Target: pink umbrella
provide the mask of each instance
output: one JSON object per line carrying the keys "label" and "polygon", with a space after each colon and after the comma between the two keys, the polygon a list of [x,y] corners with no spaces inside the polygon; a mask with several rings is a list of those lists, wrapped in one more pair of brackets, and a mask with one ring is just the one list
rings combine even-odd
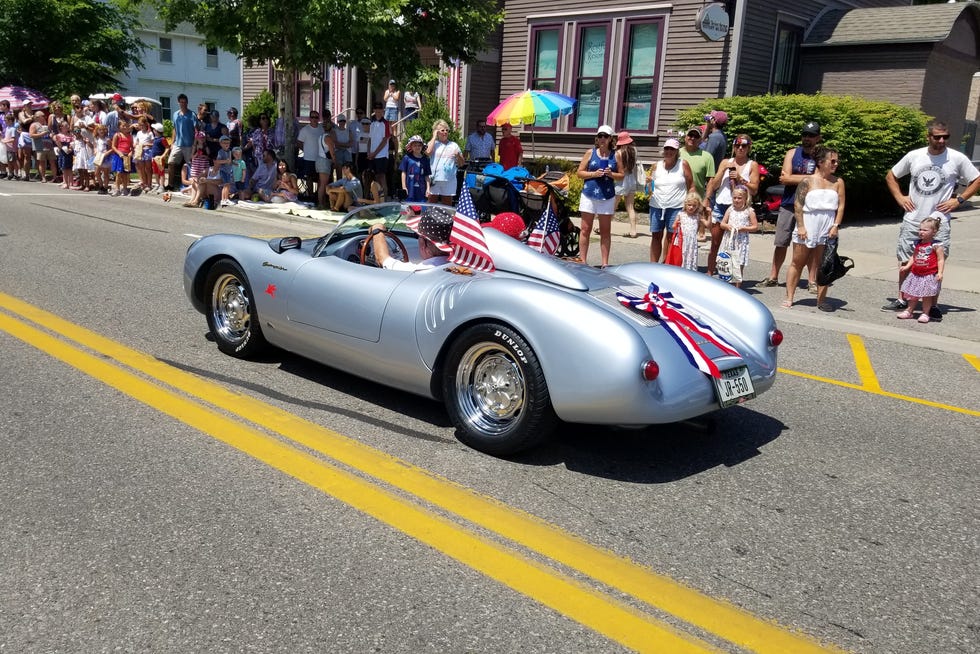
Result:
{"label": "pink umbrella", "polygon": [[5,86],[0,89],[0,100],[8,100],[12,108],[19,109],[25,101],[29,101],[34,109],[45,109],[49,104],[51,100],[39,92],[29,88],[20,86]]}

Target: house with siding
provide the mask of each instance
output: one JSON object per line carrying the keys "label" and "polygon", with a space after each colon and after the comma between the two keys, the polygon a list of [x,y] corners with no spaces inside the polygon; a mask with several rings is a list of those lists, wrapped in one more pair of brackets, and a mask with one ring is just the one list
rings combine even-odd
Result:
{"label": "house with siding", "polygon": [[144,9],[141,15],[142,28],[136,34],[145,45],[141,69],[131,65],[120,77],[121,89],[128,96],[141,96],[151,98],[160,103],[161,119],[170,119],[172,112],[177,110],[177,97],[181,92],[187,95],[192,109],[202,102],[223,113],[230,107],[239,105],[241,94],[240,64],[236,55],[205,43],[204,38],[188,23],[181,23],[168,32],[162,20],[151,9]]}
{"label": "house with siding", "polygon": [[[676,113],[708,98],[773,93],[823,93],[853,95],[921,108],[928,114],[948,120],[953,135],[963,135],[971,153],[977,115],[973,76],[980,68],[980,2],[912,6],[910,0],[811,0],[805,4],[778,0],[735,0],[723,3],[698,0],[640,3],[616,0],[598,5],[588,0],[566,0],[558,7],[528,0],[506,0],[504,24],[476,63],[443,69],[445,76],[437,94],[448,101],[453,116],[465,134],[507,96],[529,88],[556,90],[579,100],[574,114],[519,128],[526,145],[533,138],[535,154],[579,159],[600,124],[631,131],[643,158],[658,154],[664,140],[673,135]],[[378,98],[387,80],[371,80],[359,69],[325,65],[321,77],[297,81],[295,116],[304,118],[310,108],[345,111]],[[243,70],[243,104],[264,88],[275,89],[275,72],[268,66]],[[428,61],[439,62],[435,52],[429,52]]]}
{"label": "house with siding", "polygon": [[[683,0],[644,4],[617,1],[597,5],[587,0],[566,0],[558,10],[529,0],[508,0],[502,38],[499,100],[526,88],[551,88],[579,100],[575,114],[533,126],[536,152],[577,159],[592,140],[596,127],[604,123],[631,132],[643,156],[653,156],[672,133],[677,112],[712,97],[817,91],[893,101],[946,117],[955,133],[963,133],[972,74],[978,70],[978,3],[911,6],[910,0],[812,0],[804,4],[770,0],[740,0],[724,3]],[[718,16],[727,17],[728,29],[718,25]],[[495,102],[479,109],[489,113]]]}

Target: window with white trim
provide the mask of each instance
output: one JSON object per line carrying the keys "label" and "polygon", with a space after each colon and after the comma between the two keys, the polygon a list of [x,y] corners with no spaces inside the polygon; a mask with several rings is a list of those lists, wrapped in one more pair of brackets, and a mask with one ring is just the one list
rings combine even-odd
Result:
{"label": "window with white trim", "polygon": [[158,43],[159,63],[173,63],[173,43],[171,38],[167,37],[159,37]]}
{"label": "window with white trim", "polygon": [[777,26],[777,33],[773,64],[771,92],[778,94],[787,94],[796,92],[798,83],[800,50],[803,36],[803,30],[801,26],[780,22]]}
{"label": "window with white trim", "polygon": [[[568,117],[558,121],[540,120],[534,125],[538,128],[562,128],[574,132],[591,132],[604,123],[614,124],[615,129],[623,128],[640,132],[651,132],[655,129],[661,63],[664,46],[664,17],[659,15],[613,16],[606,18],[580,21],[571,16],[562,24],[549,23],[531,24],[527,71],[528,88],[554,90],[578,100],[574,112]],[[572,45],[571,51],[566,53],[562,44],[566,37]]]}
{"label": "window with white trim", "polygon": [[161,107],[161,120],[173,119],[172,118],[171,96],[159,96],[159,100]]}
{"label": "window with white trim", "polygon": [[218,50],[217,46],[206,46],[206,67],[215,69],[219,67]]}

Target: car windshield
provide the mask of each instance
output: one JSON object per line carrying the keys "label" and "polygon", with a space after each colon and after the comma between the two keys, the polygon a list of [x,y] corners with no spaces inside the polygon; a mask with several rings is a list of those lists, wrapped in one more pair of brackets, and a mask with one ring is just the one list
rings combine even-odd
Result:
{"label": "car windshield", "polygon": [[407,226],[406,220],[420,212],[425,204],[411,204],[394,202],[368,206],[360,208],[347,215],[329,235],[328,239],[329,243],[335,242],[356,234],[366,232],[372,225],[383,222],[389,231],[415,236],[415,232]]}

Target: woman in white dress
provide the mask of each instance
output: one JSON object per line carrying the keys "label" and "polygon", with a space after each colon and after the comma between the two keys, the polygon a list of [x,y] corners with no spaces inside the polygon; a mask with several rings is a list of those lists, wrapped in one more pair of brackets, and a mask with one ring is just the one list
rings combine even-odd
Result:
{"label": "woman in white dress", "polygon": [[[795,200],[796,227],[792,235],[793,255],[786,282],[787,296],[781,305],[786,308],[792,307],[802,268],[806,265],[819,265],[828,239],[836,239],[843,216],[845,204],[845,182],[835,174],[839,161],[837,150],[817,145],[812,154],[817,168],[814,173],[803,179],[797,188]],[[832,311],[834,307],[826,301],[828,286],[818,286],[817,308],[823,311]]]}

